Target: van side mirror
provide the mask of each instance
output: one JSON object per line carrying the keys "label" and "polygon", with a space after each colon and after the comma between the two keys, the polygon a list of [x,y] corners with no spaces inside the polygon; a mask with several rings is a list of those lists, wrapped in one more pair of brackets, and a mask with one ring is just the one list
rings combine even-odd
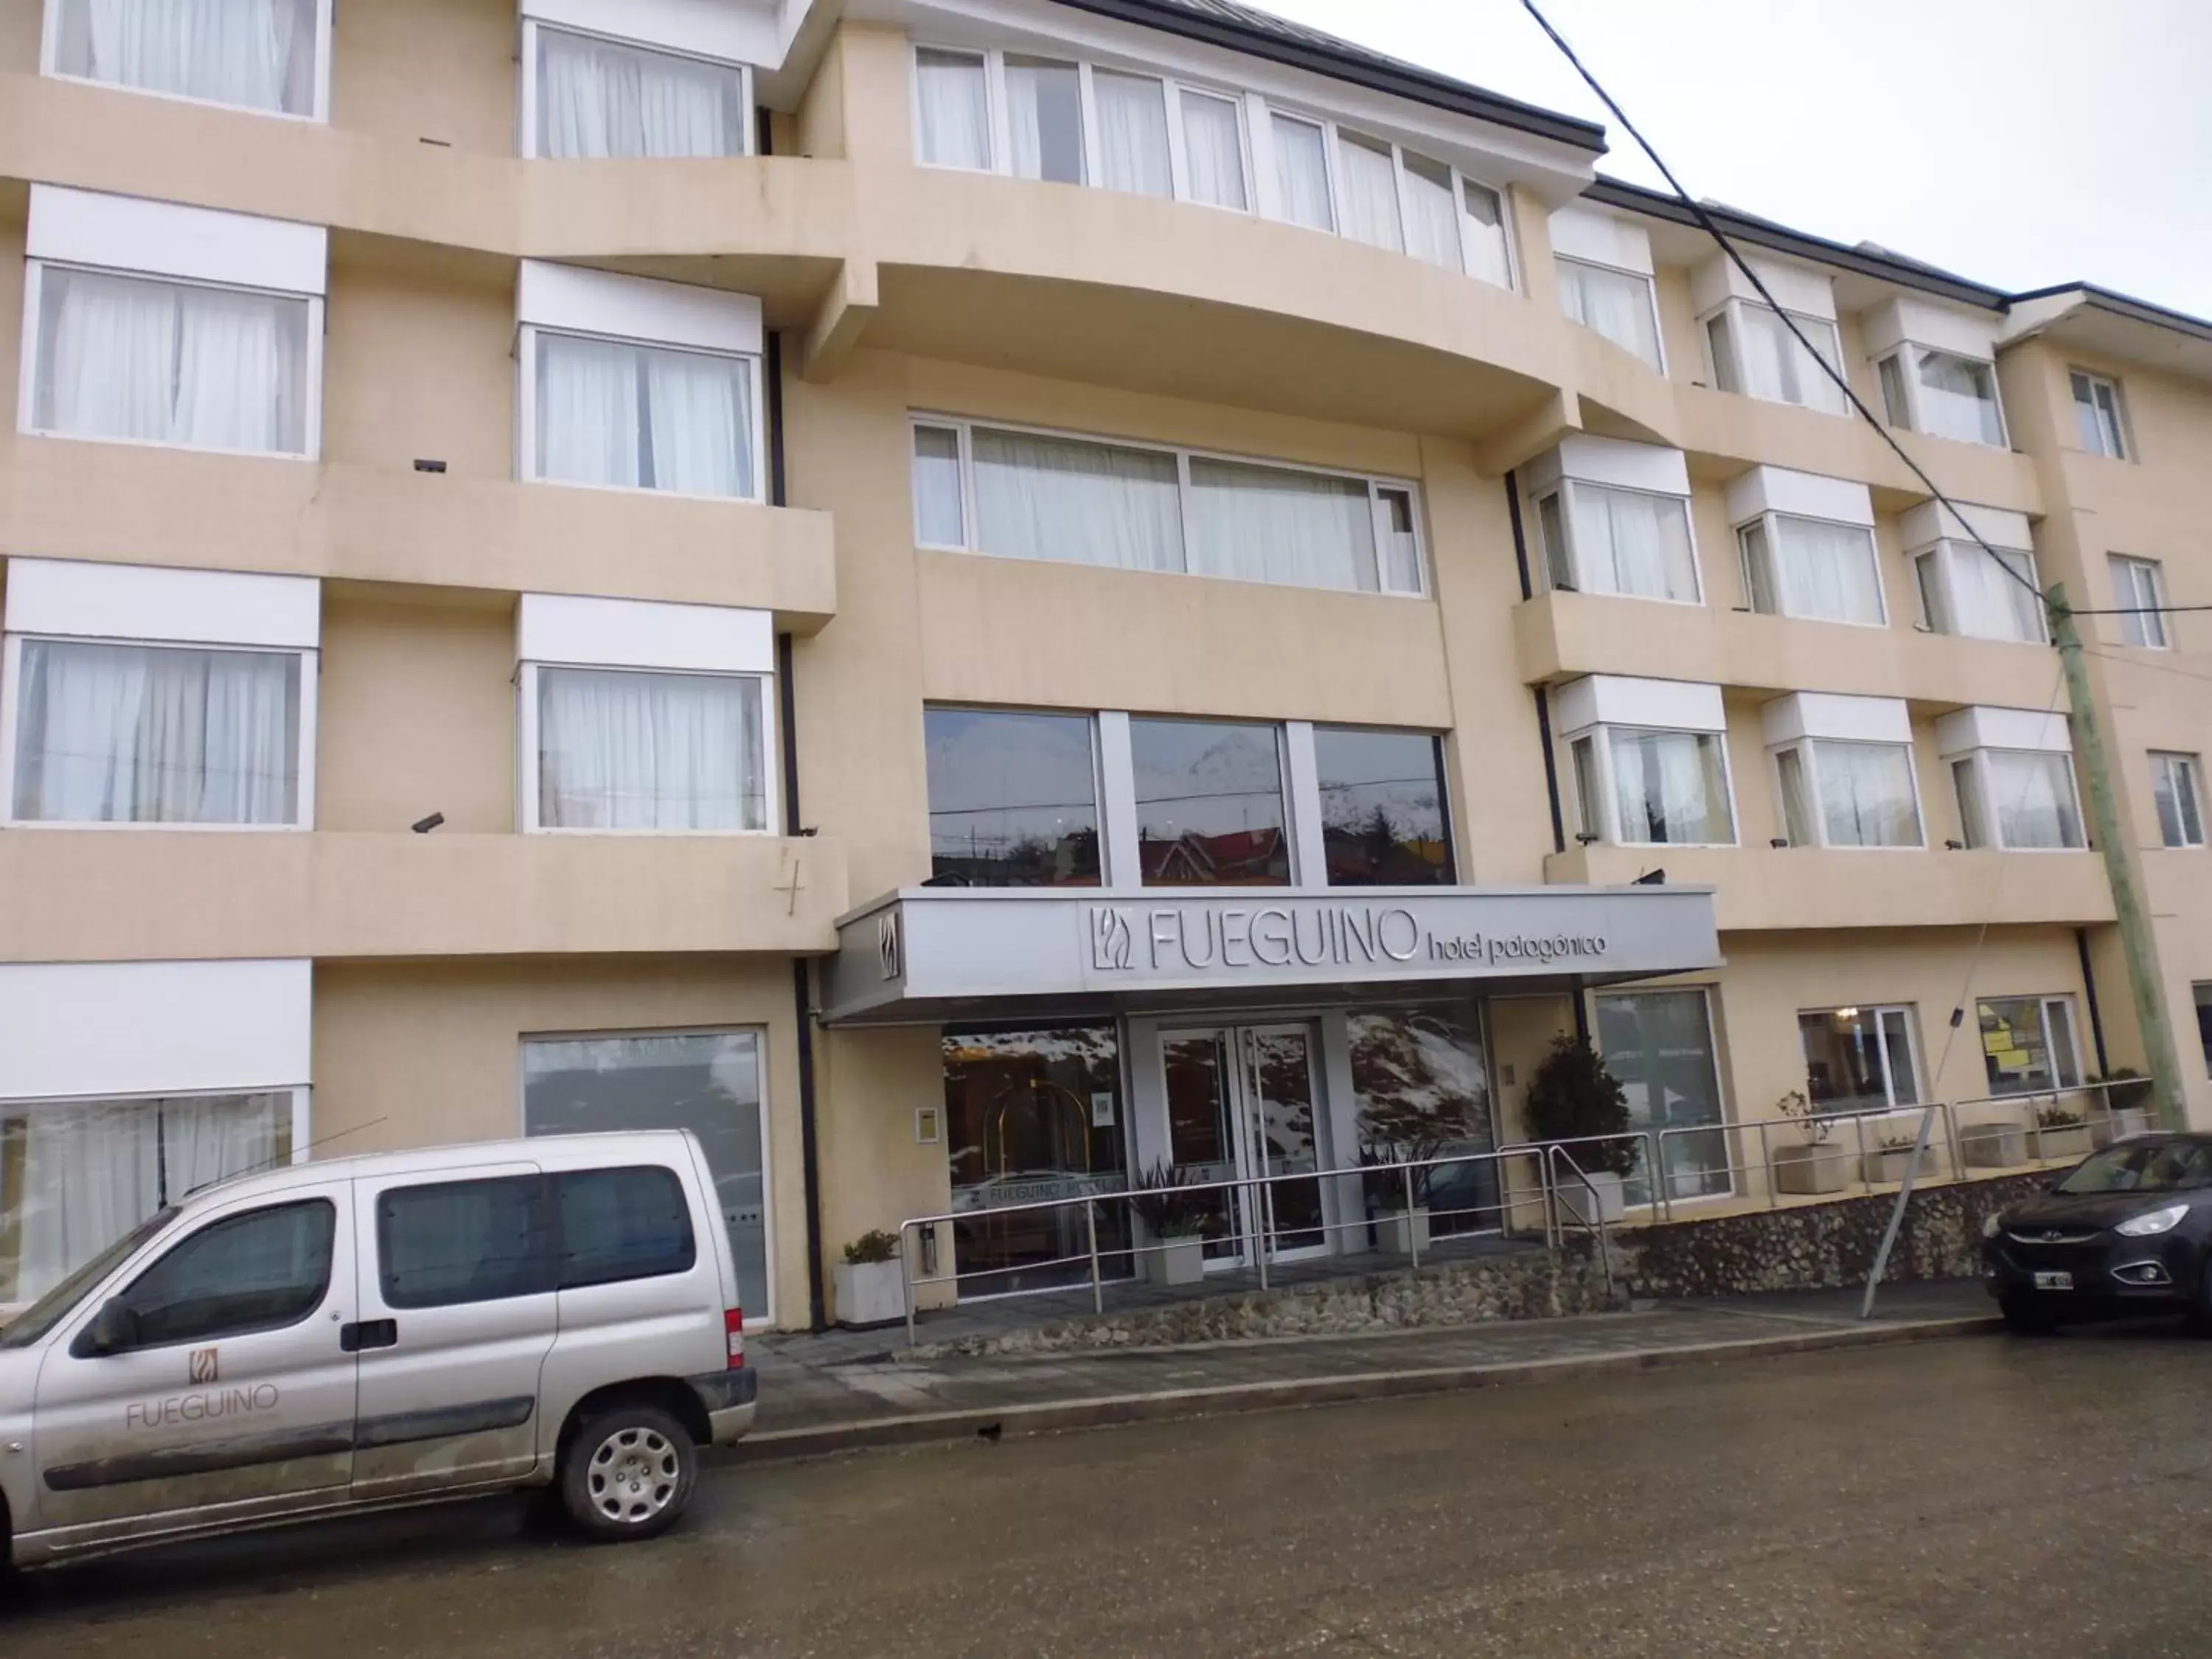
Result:
{"label": "van side mirror", "polygon": [[136,1311],[119,1297],[110,1299],[101,1306],[86,1333],[86,1346],[94,1357],[105,1357],[132,1348],[137,1344],[139,1322]]}

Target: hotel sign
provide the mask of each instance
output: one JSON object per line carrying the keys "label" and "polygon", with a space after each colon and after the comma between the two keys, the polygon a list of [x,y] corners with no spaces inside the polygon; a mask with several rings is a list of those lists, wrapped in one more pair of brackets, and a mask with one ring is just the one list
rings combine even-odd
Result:
{"label": "hotel sign", "polygon": [[1443,930],[1409,902],[1389,904],[1286,902],[1254,906],[1213,901],[1195,905],[1091,904],[1087,911],[1091,969],[1106,973],[1137,970],[1235,973],[1238,969],[1368,968],[1393,964],[1599,963],[1606,957],[1609,943],[1602,933],[1539,934],[1463,932],[1447,917]]}

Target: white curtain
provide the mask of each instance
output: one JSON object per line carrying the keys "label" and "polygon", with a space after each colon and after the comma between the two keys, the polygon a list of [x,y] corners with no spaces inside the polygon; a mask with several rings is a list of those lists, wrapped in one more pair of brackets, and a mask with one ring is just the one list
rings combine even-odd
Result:
{"label": "white curtain", "polygon": [[733,69],[582,37],[540,26],[538,155],[552,158],[713,157],[744,153],[742,74]]}
{"label": "white curtain", "polygon": [[979,57],[925,49],[917,53],[917,77],[920,99],[921,160],[930,164],[988,171],[991,166],[990,125],[984,60]]}
{"label": "white curtain", "polygon": [[1579,483],[1571,485],[1576,540],[1583,583],[1588,591],[1694,602],[1698,595],[1685,502],[1677,498]]}
{"label": "white curtain", "polygon": [[1403,251],[1405,246],[1396,189],[1396,167],[1389,147],[1340,132],[1338,148],[1343,198],[1343,232],[1346,236],[1395,252]]}
{"label": "white curtain", "polygon": [[1907,746],[1854,742],[1821,741],[1813,745],[1826,840],[1832,846],[1905,847],[1920,845],[1922,837],[1913,787],[1911,750]]}
{"label": "white curtain", "polygon": [[[1760,305],[1741,303],[1735,308],[1736,326],[1732,331],[1739,385],[1733,388],[1765,400],[1787,403],[1832,412],[1843,412],[1846,406],[1840,390],[1793,335],[1779,314]],[[1829,362],[1837,361],[1834,326],[1823,319],[1797,316],[1793,319]]]}
{"label": "white curtain", "polygon": [[1095,69],[1092,80],[1098,122],[1103,182],[1105,188],[1160,197],[1172,197],[1173,181],[1164,86],[1158,80]]}
{"label": "white curtain", "polygon": [[[70,10],[80,11],[83,56],[64,52],[64,67],[92,78],[165,93],[260,109],[306,114],[311,97],[313,16],[307,0],[70,0]],[[77,18],[64,16],[65,39],[77,39]]]}
{"label": "white curtain", "polygon": [[2003,441],[1992,371],[1987,364],[1944,353],[1920,349],[1917,353],[1917,376],[1921,390],[1919,405],[1927,430],[1935,434],[1997,447]]}
{"label": "white curtain", "polygon": [[1947,543],[1954,601],[1952,623],[1959,634],[1984,638],[2040,642],[2043,638],[2042,605],[2033,590],[2034,575],[2032,557],[2022,552],[1993,549],[1994,556],[1972,544]]}
{"label": "white curtain", "polygon": [[1463,180],[1465,258],[1468,274],[1502,287],[1512,286],[1502,198],[1498,191],[1472,180]]}
{"label": "white curtain", "polygon": [[760,681],[749,677],[545,668],[538,669],[539,823],[544,828],[711,832],[766,829]]}
{"label": "white curtain", "polygon": [[1178,94],[1184,137],[1187,188],[1189,200],[1243,211],[1248,207],[1238,105],[1230,100],[1182,88]]}
{"label": "white curtain", "polygon": [[41,428],[72,434],[264,453],[304,453],[305,301],[50,267],[44,273],[44,352],[36,402]]}
{"label": "white curtain", "polygon": [[1406,240],[1407,252],[1425,261],[1455,270],[1464,270],[1460,241],[1460,213],[1452,171],[1447,167],[1407,153],[1404,157],[1407,205]]}
{"label": "white curtain", "polygon": [[1311,123],[1274,113],[1270,118],[1279,215],[1285,221],[1322,230],[1334,229],[1323,129]]}
{"label": "white curtain", "polygon": [[1785,749],[1778,752],[1776,759],[1787,838],[1794,847],[1816,844],[1803,760],[1798,749]]}
{"label": "white curtain", "polygon": [[1571,318],[1657,368],[1659,360],[1656,321],[1649,279],[1638,274],[1617,271],[1566,258],[1558,259],[1563,306]]}
{"label": "white curtain", "polygon": [[1079,71],[1073,64],[1011,58],[1006,63],[1006,105],[1012,168],[1018,178],[1079,185],[1085,178]]}
{"label": "white curtain", "polygon": [[550,480],[599,485],[635,486],[641,483],[638,374],[635,349],[605,342],[540,332],[536,337],[538,448],[539,476]]}
{"label": "white curtain", "polygon": [[278,1094],[42,1105],[0,1112],[0,1237],[13,1230],[16,1241],[12,1275],[6,1257],[0,1255],[0,1303],[31,1301],[162,1206],[217,1180],[266,1166],[289,1155],[291,1097]]}
{"label": "white curtain", "polygon": [[753,467],[750,368],[747,361],[702,354],[654,349],[641,351],[646,376],[653,488],[684,493],[750,499],[757,494]]}
{"label": "white curtain", "polygon": [[1173,454],[1058,438],[977,428],[971,434],[978,551],[1005,556],[1136,569],[1181,571],[1184,564],[1177,465]]}
{"label": "white curtain", "polygon": [[917,540],[924,545],[959,548],[966,544],[957,433],[949,428],[918,427],[915,428],[915,480]]}
{"label": "white curtain", "polygon": [[1796,617],[1880,624],[1883,614],[1871,532],[1858,526],[1776,514],[1771,551],[1783,613]]}
{"label": "white curtain", "polygon": [[1193,573],[1297,585],[1373,592],[1378,588],[1374,519],[1367,486],[1362,480],[1194,457],[1191,461],[1190,569]]}
{"label": "white curtain", "polygon": [[2002,844],[2008,849],[2079,848],[2084,844],[2069,755],[2040,752],[1995,750],[1986,753],[1990,769],[1990,787],[1993,795]]}
{"label": "white curtain", "polygon": [[1616,731],[1612,733],[1612,757],[1622,841],[1669,844],[1729,842],[1734,839],[1717,741],[1711,734],[1673,732]]}
{"label": "white curtain", "polygon": [[83,823],[291,823],[297,820],[299,657],[288,653],[143,647],[33,639],[23,641],[15,795],[15,816],[27,820]]}

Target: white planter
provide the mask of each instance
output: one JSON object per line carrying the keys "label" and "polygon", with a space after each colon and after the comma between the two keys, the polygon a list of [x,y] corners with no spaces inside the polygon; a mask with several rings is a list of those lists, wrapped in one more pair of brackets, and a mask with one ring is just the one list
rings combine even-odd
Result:
{"label": "white planter", "polygon": [[1149,1282],[1158,1285],[1177,1286],[1198,1284],[1204,1277],[1204,1240],[1200,1236],[1178,1236],[1156,1241],[1142,1252],[1145,1276]]}
{"label": "white planter", "polygon": [[1375,1220],[1379,1250],[1386,1254],[1407,1255],[1430,1248],[1430,1213],[1425,1206],[1418,1206],[1410,1212],[1395,1211],[1379,1214]]}
{"label": "white planter", "polygon": [[2087,1156],[2092,1149],[2091,1127],[2086,1123],[2048,1127],[2039,1127],[2029,1132],[2028,1143],[2031,1156],[2041,1161],[2075,1161]]}
{"label": "white planter", "polygon": [[902,1322],[906,1312],[902,1285],[902,1262],[896,1259],[888,1262],[857,1263],[839,1262],[834,1265],[834,1288],[837,1323],[853,1328],[877,1327]]}
{"label": "white planter", "polygon": [[2021,1125],[2013,1123],[1987,1122],[1965,1126],[1958,1133],[1961,1159],[1969,1168],[2011,1168],[2029,1163],[2027,1133]]}
{"label": "white planter", "polygon": [[[1872,1184],[1902,1184],[1911,1154],[1911,1148],[1899,1150],[1870,1149],[1863,1155],[1863,1178]],[[1916,1179],[1922,1182],[1941,1177],[1942,1155],[1939,1148],[1931,1146],[1923,1152]]]}
{"label": "white planter", "polygon": [[[1560,1205],[1567,1218],[1583,1225],[1610,1224],[1622,1221],[1626,1212],[1624,1177],[1608,1171],[1589,1172],[1587,1188],[1581,1180],[1569,1175],[1559,1185]],[[1591,1216],[1593,1188],[1595,1192],[1596,1215]]]}
{"label": "white planter", "polygon": [[2093,1119],[2089,1124],[2094,1145],[2100,1148],[2116,1141],[2147,1133],[2150,1127],[2148,1110],[2142,1108],[2123,1108],[2113,1110],[2109,1116]]}
{"label": "white planter", "polygon": [[1844,1146],[1829,1142],[1803,1142],[1776,1147],[1772,1154],[1772,1178],[1777,1192],[1796,1194],[1822,1194],[1842,1191],[1847,1184],[1850,1166]]}

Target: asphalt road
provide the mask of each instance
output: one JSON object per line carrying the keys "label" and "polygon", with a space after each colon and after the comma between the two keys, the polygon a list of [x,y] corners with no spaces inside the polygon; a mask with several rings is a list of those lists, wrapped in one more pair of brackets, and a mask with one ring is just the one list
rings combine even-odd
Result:
{"label": "asphalt road", "polygon": [[714,1471],[682,1529],[653,1546],[585,1549],[537,1528],[516,1503],[476,1504],[88,1565],[29,1580],[0,1623],[7,1659],[68,1656],[2174,1656],[2212,1654],[2212,1346],[2149,1331],[2030,1340],[1979,1338],[1427,1398]]}

